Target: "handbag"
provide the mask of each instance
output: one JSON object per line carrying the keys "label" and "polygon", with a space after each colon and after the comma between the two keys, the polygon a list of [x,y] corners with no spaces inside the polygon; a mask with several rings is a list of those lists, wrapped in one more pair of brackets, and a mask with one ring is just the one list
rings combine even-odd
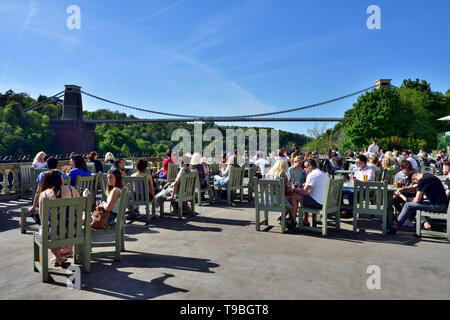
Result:
{"label": "handbag", "polygon": [[97,211],[96,211],[92,213],[91,218],[91,228],[96,229],[104,230],[108,228],[107,223],[109,218],[110,212],[106,211],[103,211],[101,214]]}

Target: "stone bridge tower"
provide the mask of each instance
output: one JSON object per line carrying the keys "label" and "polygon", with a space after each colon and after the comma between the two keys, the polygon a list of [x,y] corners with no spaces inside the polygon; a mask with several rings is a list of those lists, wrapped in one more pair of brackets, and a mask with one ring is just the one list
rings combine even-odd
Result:
{"label": "stone bridge tower", "polygon": [[64,103],[62,113],[62,120],[51,120],[50,124],[55,133],[55,141],[61,152],[66,153],[76,152],[77,153],[88,153],[94,150],[95,146],[95,133],[94,135],[95,124],[90,124],[83,122],[83,110],[81,92],[81,87],[74,85],[65,85]]}

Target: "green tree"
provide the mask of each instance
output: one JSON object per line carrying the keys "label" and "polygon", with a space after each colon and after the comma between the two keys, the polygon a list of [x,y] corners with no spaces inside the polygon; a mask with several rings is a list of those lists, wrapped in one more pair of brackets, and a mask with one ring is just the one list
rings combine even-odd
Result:
{"label": "green tree", "polygon": [[378,137],[401,136],[406,136],[409,131],[408,127],[411,120],[411,116],[407,108],[401,104],[400,96],[396,89],[392,88],[381,88],[366,93],[358,98],[357,102],[353,106],[353,108],[345,113],[343,122],[345,136],[343,142],[343,147],[351,149],[367,147],[373,138]]}

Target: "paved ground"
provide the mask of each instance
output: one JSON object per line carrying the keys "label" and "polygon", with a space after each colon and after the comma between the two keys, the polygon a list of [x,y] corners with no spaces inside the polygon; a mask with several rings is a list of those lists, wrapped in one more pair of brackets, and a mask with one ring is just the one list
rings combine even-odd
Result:
{"label": "paved ground", "polygon": [[[0,299],[7,299],[354,299],[450,299],[450,267],[449,243],[443,240],[430,238],[418,239],[409,232],[401,232],[396,235],[382,238],[379,230],[368,230],[355,236],[351,233],[351,220],[344,220],[342,232],[330,230],[328,239],[317,234],[293,232],[281,235],[280,228],[275,222],[277,215],[272,213],[271,223],[274,227],[256,233],[254,222],[254,208],[246,203],[236,205],[230,208],[223,206],[210,206],[196,207],[199,215],[179,221],[176,217],[157,218],[147,227],[141,219],[126,226],[126,246],[127,252],[123,253],[121,263],[110,260],[97,260],[93,262],[91,274],[81,273],[82,290],[69,290],[66,286],[67,270],[53,267],[50,283],[41,283],[39,275],[32,270],[32,234],[20,234],[18,224],[20,207],[29,203],[28,201],[12,201],[0,204]],[[381,290],[368,290],[367,285],[367,268],[372,265],[379,266],[381,271]]]}

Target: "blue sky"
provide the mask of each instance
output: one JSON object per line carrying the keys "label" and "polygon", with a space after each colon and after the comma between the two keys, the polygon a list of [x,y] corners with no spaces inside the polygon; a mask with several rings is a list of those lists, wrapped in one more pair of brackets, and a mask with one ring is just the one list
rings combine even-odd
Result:
{"label": "blue sky", "polygon": [[[450,88],[450,18],[450,1],[378,1],[349,0],[345,1],[255,0],[194,0],[100,1],[0,0],[0,91],[26,92],[35,98],[40,94],[51,95],[63,90],[65,84],[77,84],[90,93],[125,104],[174,113],[206,115],[234,115],[275,111],[320,102],[372,86],[377,78],[393,78],[393,84],[399,86],[404,78],[421,78],[430,82],[433,90],[444,92]],[[353,97],[330,105],[291,114],[295,117],[340,117],[357,99]],[[369,30],[365,24],[369,16],[366,12],[369,5],[378,5],[381,10],[381,30]],[[305,134],[313,123],[261,123],[261,125]],[[70,30],[65,26],[69,15],[66,10],[72,4],[81,8],[81,30]],[[133,112],[86,98],[84,102],[85,109],[108,108],[134,114],[140,118],[158,117],[145,113]]]}

